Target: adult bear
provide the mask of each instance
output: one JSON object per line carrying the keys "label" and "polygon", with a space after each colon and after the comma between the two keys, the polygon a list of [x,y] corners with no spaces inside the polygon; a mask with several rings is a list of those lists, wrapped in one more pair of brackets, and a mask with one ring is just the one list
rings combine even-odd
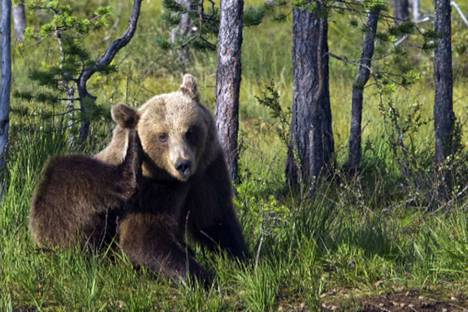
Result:
{"label": "adult bear", "polygon": [[[212,115],[200,102],[196,83],[194,77],[188,74],[183,77],[182,85],[178,91],[153,97],[136,111],[125,110],[126,118],[138,120],[137,129],[144,152],[142,168],[142,184],[139,188],[139,201],[133,209],[119,220],[119,245],[135,265],[144,266],[153,271],[177,278],[189,276],[194,276],[206,280],[208,275],[194,259],[185,244],[184,238],[187,231],[193,239],[211,250],[221,249],[226,251],[235,258],[243,259],[248,255],[241,229],[234,210],[232,187]],[[127,142],[127,130],[117,124],[110,144],[95,157],[109,164],[118,165],[124,158]]]}

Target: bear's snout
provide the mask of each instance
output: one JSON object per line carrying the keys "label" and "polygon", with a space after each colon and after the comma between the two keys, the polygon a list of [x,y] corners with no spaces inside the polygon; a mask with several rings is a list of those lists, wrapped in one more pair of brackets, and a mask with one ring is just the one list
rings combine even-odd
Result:
{"label": "bear's snout", "polygon": [[195,173],[197,165],[195,161],[196,157],[194,152],[186,142],[184,142],[184,139],[177,136],[173,136],[169,143],[169,166],[171,167],[166,169],[176,178],[182,181],[186,181]]}
{"label": "bear's snout", "polygon": [[189,176],[191,172],[192,165],[192,161],[188,160],[180,160],[178,161],[177,161],[175,166],[177,171],[179,172],[185,177]]}

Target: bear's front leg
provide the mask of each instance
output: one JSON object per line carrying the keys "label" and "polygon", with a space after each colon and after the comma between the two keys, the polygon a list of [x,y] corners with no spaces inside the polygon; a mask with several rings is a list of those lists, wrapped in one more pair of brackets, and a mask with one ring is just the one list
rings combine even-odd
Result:
{"label": "bear's front leg", "polygon": [[227,251],[229,255],[240,260],[245,260],[249,256],[240,226],[235,215],[228,211],[224,217],[218,220],[215,220],[210,224],[203,226],[205,227],[192,229],[191,233],[193,238],[209,249],[214,250],[218,249]]}
{"label": "bear's front leg", "polygon": [[233,204],[232,186],[225,162],[221,153],[202,174],[197,176],[192,181],[190,190],[183,209],[180,222],[182,226],[188,225],[188,229],[192,236],[196,240],[204,246],[211,250],[222,250],[227,251],[229,255],[241,260],[248,258],[248,250],[243,236],[242,229],[237,218]]}
{"label": "bear's front leg", "polygon": [[185,280],[188,278],[194,278],[202,282],[208,286],[212,279],[211,274],[206,271],[197,262],[192,256],[190,250],[182,243],[177,234],[178,229],[177,224],[172,216],[147,212],[132,212],[123,217],[119,225],[119,242],[120,246],[130,259],[134,265],[146,267],[155,273],[164,275],[174,280]]}

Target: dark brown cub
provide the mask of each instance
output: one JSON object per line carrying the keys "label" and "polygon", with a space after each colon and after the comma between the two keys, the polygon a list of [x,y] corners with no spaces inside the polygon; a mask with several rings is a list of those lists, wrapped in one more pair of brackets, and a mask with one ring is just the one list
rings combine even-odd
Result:
{"label": "dark brown cub", "polygon": [[[124,206],[136,192],[143,154],[141,144],[136,130],[132,129],[128,133],[128,144],[124,161],[119,165],[110,165],[91,157],[79,155],[61,156],[50,158],[43,172],[43,176],[36,190],[33,198],[29,221],[29,227],[34,241],[41,247],[51,248],[58,247],[64,248],[74,244],[84,244],[93,247],[99,247],[105,237],[109,236],[107,232],[116,230],[109,227],[108,219]],[[105,226],[96,226],[101,221]]]}

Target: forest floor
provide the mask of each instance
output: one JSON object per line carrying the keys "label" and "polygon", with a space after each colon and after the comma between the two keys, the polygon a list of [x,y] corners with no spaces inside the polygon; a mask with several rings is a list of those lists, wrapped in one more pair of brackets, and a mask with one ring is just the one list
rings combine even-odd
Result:
{"label": "forest floor", "polygon": [[[466,293],[458,293],[450,296],[437,294],[436,292],[426,292],[424,293],[419,290],[412,289],[399,292],[392,292],[377,296],[372,296],[356,299],[342,299],[337,300],[334,295],[329,296],[326,294],[322,295],[323,301],[320,307],[325,311],[346,311],[354,307],[356,311],[365,312],[415,312],[413,311],[430,312],[434,311],[443,312],[453,311],[464,312],[468,311],[468,298]],[[339,303],[344,301],[347,303]]]}

